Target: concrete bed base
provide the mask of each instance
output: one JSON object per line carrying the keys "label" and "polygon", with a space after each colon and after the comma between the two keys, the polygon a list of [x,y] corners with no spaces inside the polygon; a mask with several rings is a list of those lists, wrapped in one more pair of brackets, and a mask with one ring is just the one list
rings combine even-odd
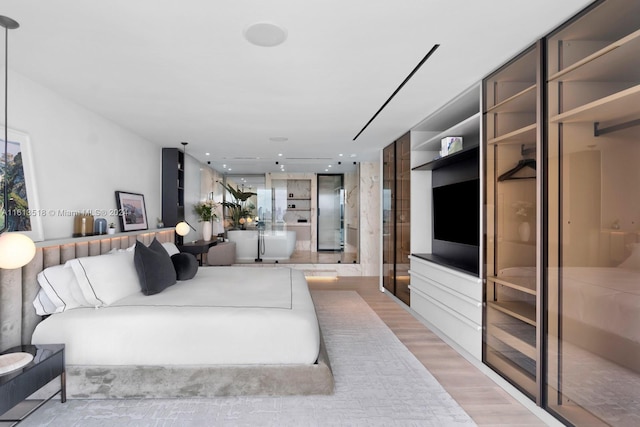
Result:
{"label": "concrete bed base", "polygon": [[334,389],[334,379],[322,335],[320,339],[320,352],[317,362],[312,365],[221,365],[199,366],[92,366],[66,365],[66,390],[68,399],[119,399],[142,398],[200,398],[221,396],[260,395],[270,396],[281,395],[309,395],[332,394]]}

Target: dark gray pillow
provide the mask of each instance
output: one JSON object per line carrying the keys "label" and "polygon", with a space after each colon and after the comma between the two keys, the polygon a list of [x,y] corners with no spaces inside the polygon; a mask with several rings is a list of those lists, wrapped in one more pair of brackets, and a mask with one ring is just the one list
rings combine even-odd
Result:
{"label": "dark gray pillow", "polygon": [[135,247],[134,262],[139,279],[142,291],[146,295],[151,295],[159,293],[168,287],[176,283],[176,272],[171,259],[167,252],[160,242],[155,237],[149,247],[137,240]]}
{"label": "dark gray pillow", "polygon": [[196,274],[198,270],[198,262],[196,258],[193,254],[189,253],[178,253],[171,256],[171,260],[175,269],[177,277],[177,280],[188,280],[193,278]]}

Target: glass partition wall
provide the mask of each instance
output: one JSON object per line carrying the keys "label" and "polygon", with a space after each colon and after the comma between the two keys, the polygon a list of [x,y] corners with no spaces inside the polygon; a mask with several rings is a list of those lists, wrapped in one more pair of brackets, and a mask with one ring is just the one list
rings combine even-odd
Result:
{"label": "glass partition wall", "polygon": [[546,362],[546,380],[547,408],[569,423],[577,425],[640,425],[640,167],[640,1],[609,0],[596,3],[593,7],[549,36],[547,40],[548,142],[548,238]]}
{"label": "glass partition wall", "polygon": [[353,170],[342,174],[284,173],[272,173],[265,175],[226,175],[224,185],[237,193],[225,191],[224,223],[226,237],[236,243],[237,253],[236,262],[241,263],[261,262],[307,264],[359,263],[359,177],[358,168]]}

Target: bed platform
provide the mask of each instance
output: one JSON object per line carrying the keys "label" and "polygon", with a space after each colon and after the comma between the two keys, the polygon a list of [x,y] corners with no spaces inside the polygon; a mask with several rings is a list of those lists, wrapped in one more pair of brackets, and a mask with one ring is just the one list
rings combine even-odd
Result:
{"label": "bed platform", "polygon": [[[23,283],[21,295],[11,295],[10,307],[15,308],[18,300],[21,311],[13,310],[9,319],[17,328],[17,333],[3,334],[2,348],[32,342],[65,342],[67,394],[69,398],[185,398],[242,395],[293,395],[332,394],[334,387],[333,376],[310,294],[302,273],[292,269],[292,283],[278,282],[281,276],[272,276],[277,280],[265,286],[268,291],[240,304],[240,294],[251,295],[264,283],[265,274],[250,276],[242,272],[245,280],[236,281],[239,295],[234,295],[234,282],[219,281],[217,291],[203,283],[212,276],[222,278],[241,271],[232,267],[202,267],[188,285],[196,288],[194,300],[173,304],[181,282],[154,296],[133,295],[101,308],[76,308],[52,315],[42,322],[31,303],[40,289],[35,276],[47,267],[63,264],[70,259],[105,254],[114,249],[126,249],[138,240],[148,245],[155,238],[162,242],[173,242],[174,230],[160,230],[117,236],[106,236],[49,243],[39,243],[35,259],[20,271],[0,271],[0,285],[8,290],[7,282],[19,280]],[[111,323],[109,310],[125,314],[114,318],[116,335],[106,337],[106,346],[95,337],[110,333],[93,333],[94,329]],[[217,329],[205,324],[208,310],[217,321],[229,315],[233,319]],[[248,345],[238,352],[230,351],[235,345],[225,345],[231,336],[232,343],[238,339]],[[65,337],[59,330],[75,323],[81,327]],[[291,329],[287,315],[304,319]],[[155,335],[161,339],[145,341],[145,335]],[[285,346],[267,346],[270,340]],[[128,325],[142,325],[137,332]],[[285,272],[290,269],[267,269]],[[151,319],[152,325],[146,325],[146,319]],[[263,269],[250,269],[258,274]],[[295,337],[286,344],[287,336]],[[131,351],[120,350],[135,346]],[[269,338],[262,337],[269,330]],[[256,312],[248,317],[246,312]]]}

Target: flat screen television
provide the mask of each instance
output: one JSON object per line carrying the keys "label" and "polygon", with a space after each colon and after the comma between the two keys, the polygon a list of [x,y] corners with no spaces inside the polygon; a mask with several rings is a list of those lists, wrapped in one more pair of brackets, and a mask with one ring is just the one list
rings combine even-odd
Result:
{"label": "flat screen television", "polygon": [[480,193],[479,178],[440,186],[433,188],[433,238],[442,241],[475,246],[479,245],[480,224],[479,217]]}
{"label": "flat screen television", "polygon": [[480,219],[480,182],[477,176],[473,178],[452,181],[447,179],[446,184],[432,187],[433,213],[433,228],[432,253],[428,259],[443,265],[475,275],[479,274]]}

